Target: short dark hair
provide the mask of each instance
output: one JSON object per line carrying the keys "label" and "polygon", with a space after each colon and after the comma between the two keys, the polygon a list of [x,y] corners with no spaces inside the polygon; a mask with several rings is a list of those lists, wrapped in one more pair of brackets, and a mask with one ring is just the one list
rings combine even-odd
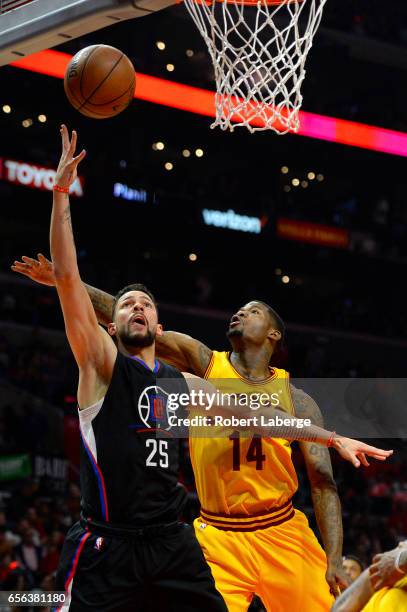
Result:
{"label": "short dark hair", "polygon": [[355,555],[351,554],[348,554],[343,556],[343,561],[346,560],[351,560],[355,562],[360,566],[362,572],[364,569],[364,564],[361,560],[360,558]]}
{"label": "short dark hair", "polygon": [[115,312],[116,307],[119,299],[125,294],[131,291],[137,291],[142,292],[149,296],[158,311],[157,303],[155,298],[151,291],[143,284],[135,283],[136,284],[131,284],[124,287],[118,291],[114,298],[112,309],[112,320],[113,320]]}
{"label": "short dark hair", "polygon": [[277,312],[268,304],[261,300],[254,300],[261,304],[266,308],[273,323],[281,334],[281,338],[278,342],[278,346],[281,347],[284,343],[285,339],[286,331],[285,325],[283,320]]}

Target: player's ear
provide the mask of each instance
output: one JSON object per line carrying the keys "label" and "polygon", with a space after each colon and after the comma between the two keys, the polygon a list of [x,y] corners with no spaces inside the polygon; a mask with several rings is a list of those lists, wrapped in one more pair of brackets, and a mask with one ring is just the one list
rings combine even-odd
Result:
{"label": "player's ear", "polygon": [[107,330],[110,336],[115,336],[117,331],[116,326],[116,324],[112,322],[108,324]]}
{"label": "player's ear", "polygon": [[268,334],[267,337],[269,339],[273,341],[277,342],[282,339],[281,338],[282,336],[280,331],[276,329],[270,329]]}
{"label": "player's ear", "polygon": [[156,332],[156,336],[162,336],[164,332],[162,324],[157,324]]}

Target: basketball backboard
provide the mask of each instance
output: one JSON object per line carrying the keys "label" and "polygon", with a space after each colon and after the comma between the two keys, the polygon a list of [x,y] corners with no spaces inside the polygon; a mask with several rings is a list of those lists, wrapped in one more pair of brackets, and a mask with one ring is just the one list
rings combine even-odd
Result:
{"label": "basketball backboard", "polygon": [[174,4],[176,0],[0,0],[0,66],[8,64],[24,56],[56,46],[70,40],[121,21],[144,16]]}

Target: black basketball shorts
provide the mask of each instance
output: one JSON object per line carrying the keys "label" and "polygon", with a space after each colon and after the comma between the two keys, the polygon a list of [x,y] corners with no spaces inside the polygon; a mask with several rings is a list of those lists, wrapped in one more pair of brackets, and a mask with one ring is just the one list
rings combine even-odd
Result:
{"label": "black basketball shorts", "polygon": [[226,606],[215,586],[213,578],[191,526],[183,523],[150,527],[135,534],[130,530],[123,531],[108,527],[102,530],[92,527],[92,531],[77,522],[69,531],[64,543],[56,580],[56,590],[67,592],[66,604],[57,610],[77,612],[97,611],[102,612],[227,612]]}

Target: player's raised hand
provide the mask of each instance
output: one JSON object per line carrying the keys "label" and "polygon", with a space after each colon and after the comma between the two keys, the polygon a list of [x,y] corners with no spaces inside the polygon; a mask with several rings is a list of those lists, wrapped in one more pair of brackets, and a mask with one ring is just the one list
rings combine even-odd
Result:
{"label": "player's raised hand", "polygon": [[46,258],[43,254],[39,253],[36,259],[25,256],[22,256],[21,261],[15,261],[11,268],[15,272],[19,273],[26,276],[32,280],[38,283],[54,287],[55,283],[54,271],[52,262]]}
{"label": "player's raised hand", "polygon": [[71,138],[70,139],[67,127],[62,123],[60,130],[62,141],[62,152],[59,164],[56,173],[55,180],[55,184],[62,188],[68,188],[75,180],[77,176],[77,167],[78,165],[86,155],[86,151],[83,149],[76,157],[75,155],[77,140],[77,133],[73,129]]}
{"label": "player's raised hand", "polygon": [[393,450],[385,450],[374,447],[353,439],[340,436],[335,436],[332,445],[345,460],[352,462],[355,467],[359,467],[361,463],[365,466],[369,466],[366,456],[372,457],[378,460],[385,461],[393,452]]}

